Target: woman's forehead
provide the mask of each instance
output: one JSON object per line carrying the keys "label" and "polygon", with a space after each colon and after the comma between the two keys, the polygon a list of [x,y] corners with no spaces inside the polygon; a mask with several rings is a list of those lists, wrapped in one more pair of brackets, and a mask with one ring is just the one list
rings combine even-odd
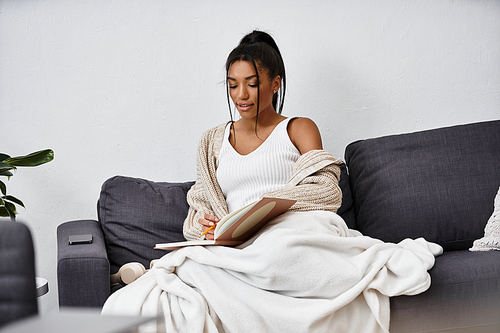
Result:
{"label": "woman's forehead", "polygon": [[[257,76],[254,65],[250,61],[242,60],[237,60],[230,65],[228,73],[228,77],[242,79],[240,78],[246,79],[250,79]],[[256,61],[256,66],[258,71],[259,77],[261,77],[268,74],[260,66]]]}

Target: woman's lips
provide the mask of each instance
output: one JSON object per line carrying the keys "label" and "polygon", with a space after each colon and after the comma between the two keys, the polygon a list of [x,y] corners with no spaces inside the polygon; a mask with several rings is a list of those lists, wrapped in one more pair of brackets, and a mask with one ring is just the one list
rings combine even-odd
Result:
{"label": "woman's lips", "polygon": [[238,105],[238,109],[241,111],[246,111],[253,107],[254,104],[240,103]]}

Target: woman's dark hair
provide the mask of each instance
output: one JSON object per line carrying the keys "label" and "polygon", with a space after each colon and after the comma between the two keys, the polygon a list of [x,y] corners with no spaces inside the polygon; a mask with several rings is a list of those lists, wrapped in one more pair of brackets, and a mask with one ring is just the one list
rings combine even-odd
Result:
{"label": "woman's dark hair", "polygon": [[[228,103],[232,121],[231,103],[228,88],[228,77],[230,66],[237,61],[247,61],[251,63],[258,75],[257,63],[268,75],[272,81],[276,76],[280,76],[281,80],[281,86],[278,92],[274,94],[272,103],[275,110],[281,115],[283,107],[286,88],[286,83],[285,66],[281,54],[277,45],[273,38],[267,33],[260,31],[254,31],[243,37],[239,44],[229,55],[226,62],[226,90]],[[257,112],[258,118],[260,99],[260,89],[258,89]],[[260,87],[259,75],[257,77],[257,86]]]}

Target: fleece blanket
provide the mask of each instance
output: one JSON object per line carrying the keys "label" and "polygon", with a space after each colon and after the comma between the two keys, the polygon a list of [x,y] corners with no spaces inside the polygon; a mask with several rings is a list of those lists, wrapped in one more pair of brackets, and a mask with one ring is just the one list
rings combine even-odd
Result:
{"label": "fleece blanket", "polygon": [[414,295],[427,290],[431,282],[427,271],[434,265],[434,256],[442,253],[442,248],[423,239],[405,240],[398,244],[385,243],[348,229],[341,217],[332,212],[314,211],[310,212],[288,212],[273,220],[254,237],[239,247],[210,246],[204,247],[199,246],[187,247],[167,254],[155,263],[154,267],[139,279],[110,296],[103,308],[102,314],[159,316],[160,320],[142,328],[142,332],[372,332],[388,332],[390,323],[389,296]]}

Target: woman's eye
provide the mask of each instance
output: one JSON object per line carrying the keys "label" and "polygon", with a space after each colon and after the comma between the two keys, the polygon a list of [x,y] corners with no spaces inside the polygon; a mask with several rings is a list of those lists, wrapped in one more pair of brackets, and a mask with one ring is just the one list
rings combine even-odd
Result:
{"label": "woman's eye", "polygon": [[249,84],[249,86],[253,88],[257,88],[259,86],[256,84]]}
{"label": "woman's eye", "polygon": [[229,86],[229,89],[233,89],[237,88],[237,86]]}

